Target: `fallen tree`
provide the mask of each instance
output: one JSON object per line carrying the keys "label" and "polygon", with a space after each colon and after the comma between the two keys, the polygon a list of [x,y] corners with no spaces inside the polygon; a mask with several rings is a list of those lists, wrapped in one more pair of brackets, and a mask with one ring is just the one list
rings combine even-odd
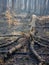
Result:
{"label": "fallen tree", "polygon": [[34,42],[31,42],[30,47],[30,51],[31,49],[32,54],[34,54],[36,58],[37,59],[41,62],[44,62],[45,60],[41,58],[41,57],[34,49]]}
{"label": "fallen tree", "polygon": [[17,42],[14,42],[18,44],[16,45],[10,49],[8,51],[5,55],[4,57],[5,59],[12,55],[12,54],[16,52],[16,50],[22,49],[21,48],[21,47],[29,43],[28,38],[29,37],[23,36],[19,38],[18,37]]}

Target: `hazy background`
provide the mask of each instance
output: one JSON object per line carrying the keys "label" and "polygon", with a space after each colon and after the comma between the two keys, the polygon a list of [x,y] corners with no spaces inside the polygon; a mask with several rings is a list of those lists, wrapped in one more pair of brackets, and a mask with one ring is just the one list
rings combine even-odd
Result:
{"label": "hazy background", "polygon": [[32,14],[41,15],[48,15],[49,13],[49,0],[0,0],[0,12],[4,11],[8,8],[10,8],[18,12],[31,12]]}
{"label": "hazy background", "polygon": [[[31,22],[31,17],[32,15],[43,16],[49,15],[49,0],[0,0],[0,35],[3,34],[7,34],[5,33],[10,34],[8,33],[12,34],[16,34],[17,30],[18,32],[22,31],[20,32],[25,32],[29,31],[29,30],[31,26],[29,25]],[[19,19],[19,23],[22,23],[18,25],[17,26],[18,21]],[[33,19],[33,23],[34,22],[32,25],[34,25],[34,23],[35,23]],[[8,12],[7,13],[7,11],[8,11]],[[30,17],[29,18],[29,16],[30,16]]]}

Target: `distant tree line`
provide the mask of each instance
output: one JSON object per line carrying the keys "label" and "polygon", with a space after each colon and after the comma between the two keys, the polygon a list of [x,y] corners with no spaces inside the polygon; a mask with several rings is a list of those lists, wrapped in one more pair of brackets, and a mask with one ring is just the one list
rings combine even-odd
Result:
{"label": "distant tree line", "polygon": [[[25,12],[26,12],[38,15],[48,15],[49,13],[49,0],[0,0],[0,12],[5,10],[9,7],[12,9],[16,11]],[[6,7],[7,7],[7,8],[6,9]]]}

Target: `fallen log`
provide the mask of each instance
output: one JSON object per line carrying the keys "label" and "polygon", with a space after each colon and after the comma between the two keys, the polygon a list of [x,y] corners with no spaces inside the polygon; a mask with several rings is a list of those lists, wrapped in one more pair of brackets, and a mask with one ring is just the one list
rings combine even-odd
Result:
{"label": "fallen log", "polygon": [[49,43],[49,40],[46,39],[41,37],[38,37],[34,35],[35,36],[31,35],[31,39],[35,42],[37,42],[37,44],[41,45],[39,46],[48,47],[49,49],[49,46],[45,44],[41,44],[44,43]]}
{"label": "fallen log", "polygon": [[[17,40],[24,37],[23,35],[17,37],[17,34],[16,36],[15,34],[16,38],[15,40],[11,40],[9,43],[5,43],[1,45],[0,44],[0,48],[6,47],[12,44],[15,44],[13,43],[18,41]],[[10,34],[9,36],[11,36]],[[13,35],[12,34],[12,36],[13,36]]]}
{"label": "fallen log", "polygon": [[17,52],[15,51],[21,48],[21,47],[29,43],[27,38],[25,37],[20,37],[22,38],[18,38],[16,43],[17,43],[19,44],[13,47],[9,50],[8,51],[4,58],[8,58],[6,57],[10,56],[15,52]]}
{"label": "fallen log", "polygon": [[44,62],[45,60],[40,57],[42,56],[38,56],[40,55],[34,50],[34,42],[31,42],[30,47],[31,51],[40,62]]}
{"label": "fallen log", "polygon": [[44,42],[40,43],[39,41],[34,40],[34,44],[35,43],[43,47],[45,47],[49,48],[49,46],[41,43],[43,43]]}

